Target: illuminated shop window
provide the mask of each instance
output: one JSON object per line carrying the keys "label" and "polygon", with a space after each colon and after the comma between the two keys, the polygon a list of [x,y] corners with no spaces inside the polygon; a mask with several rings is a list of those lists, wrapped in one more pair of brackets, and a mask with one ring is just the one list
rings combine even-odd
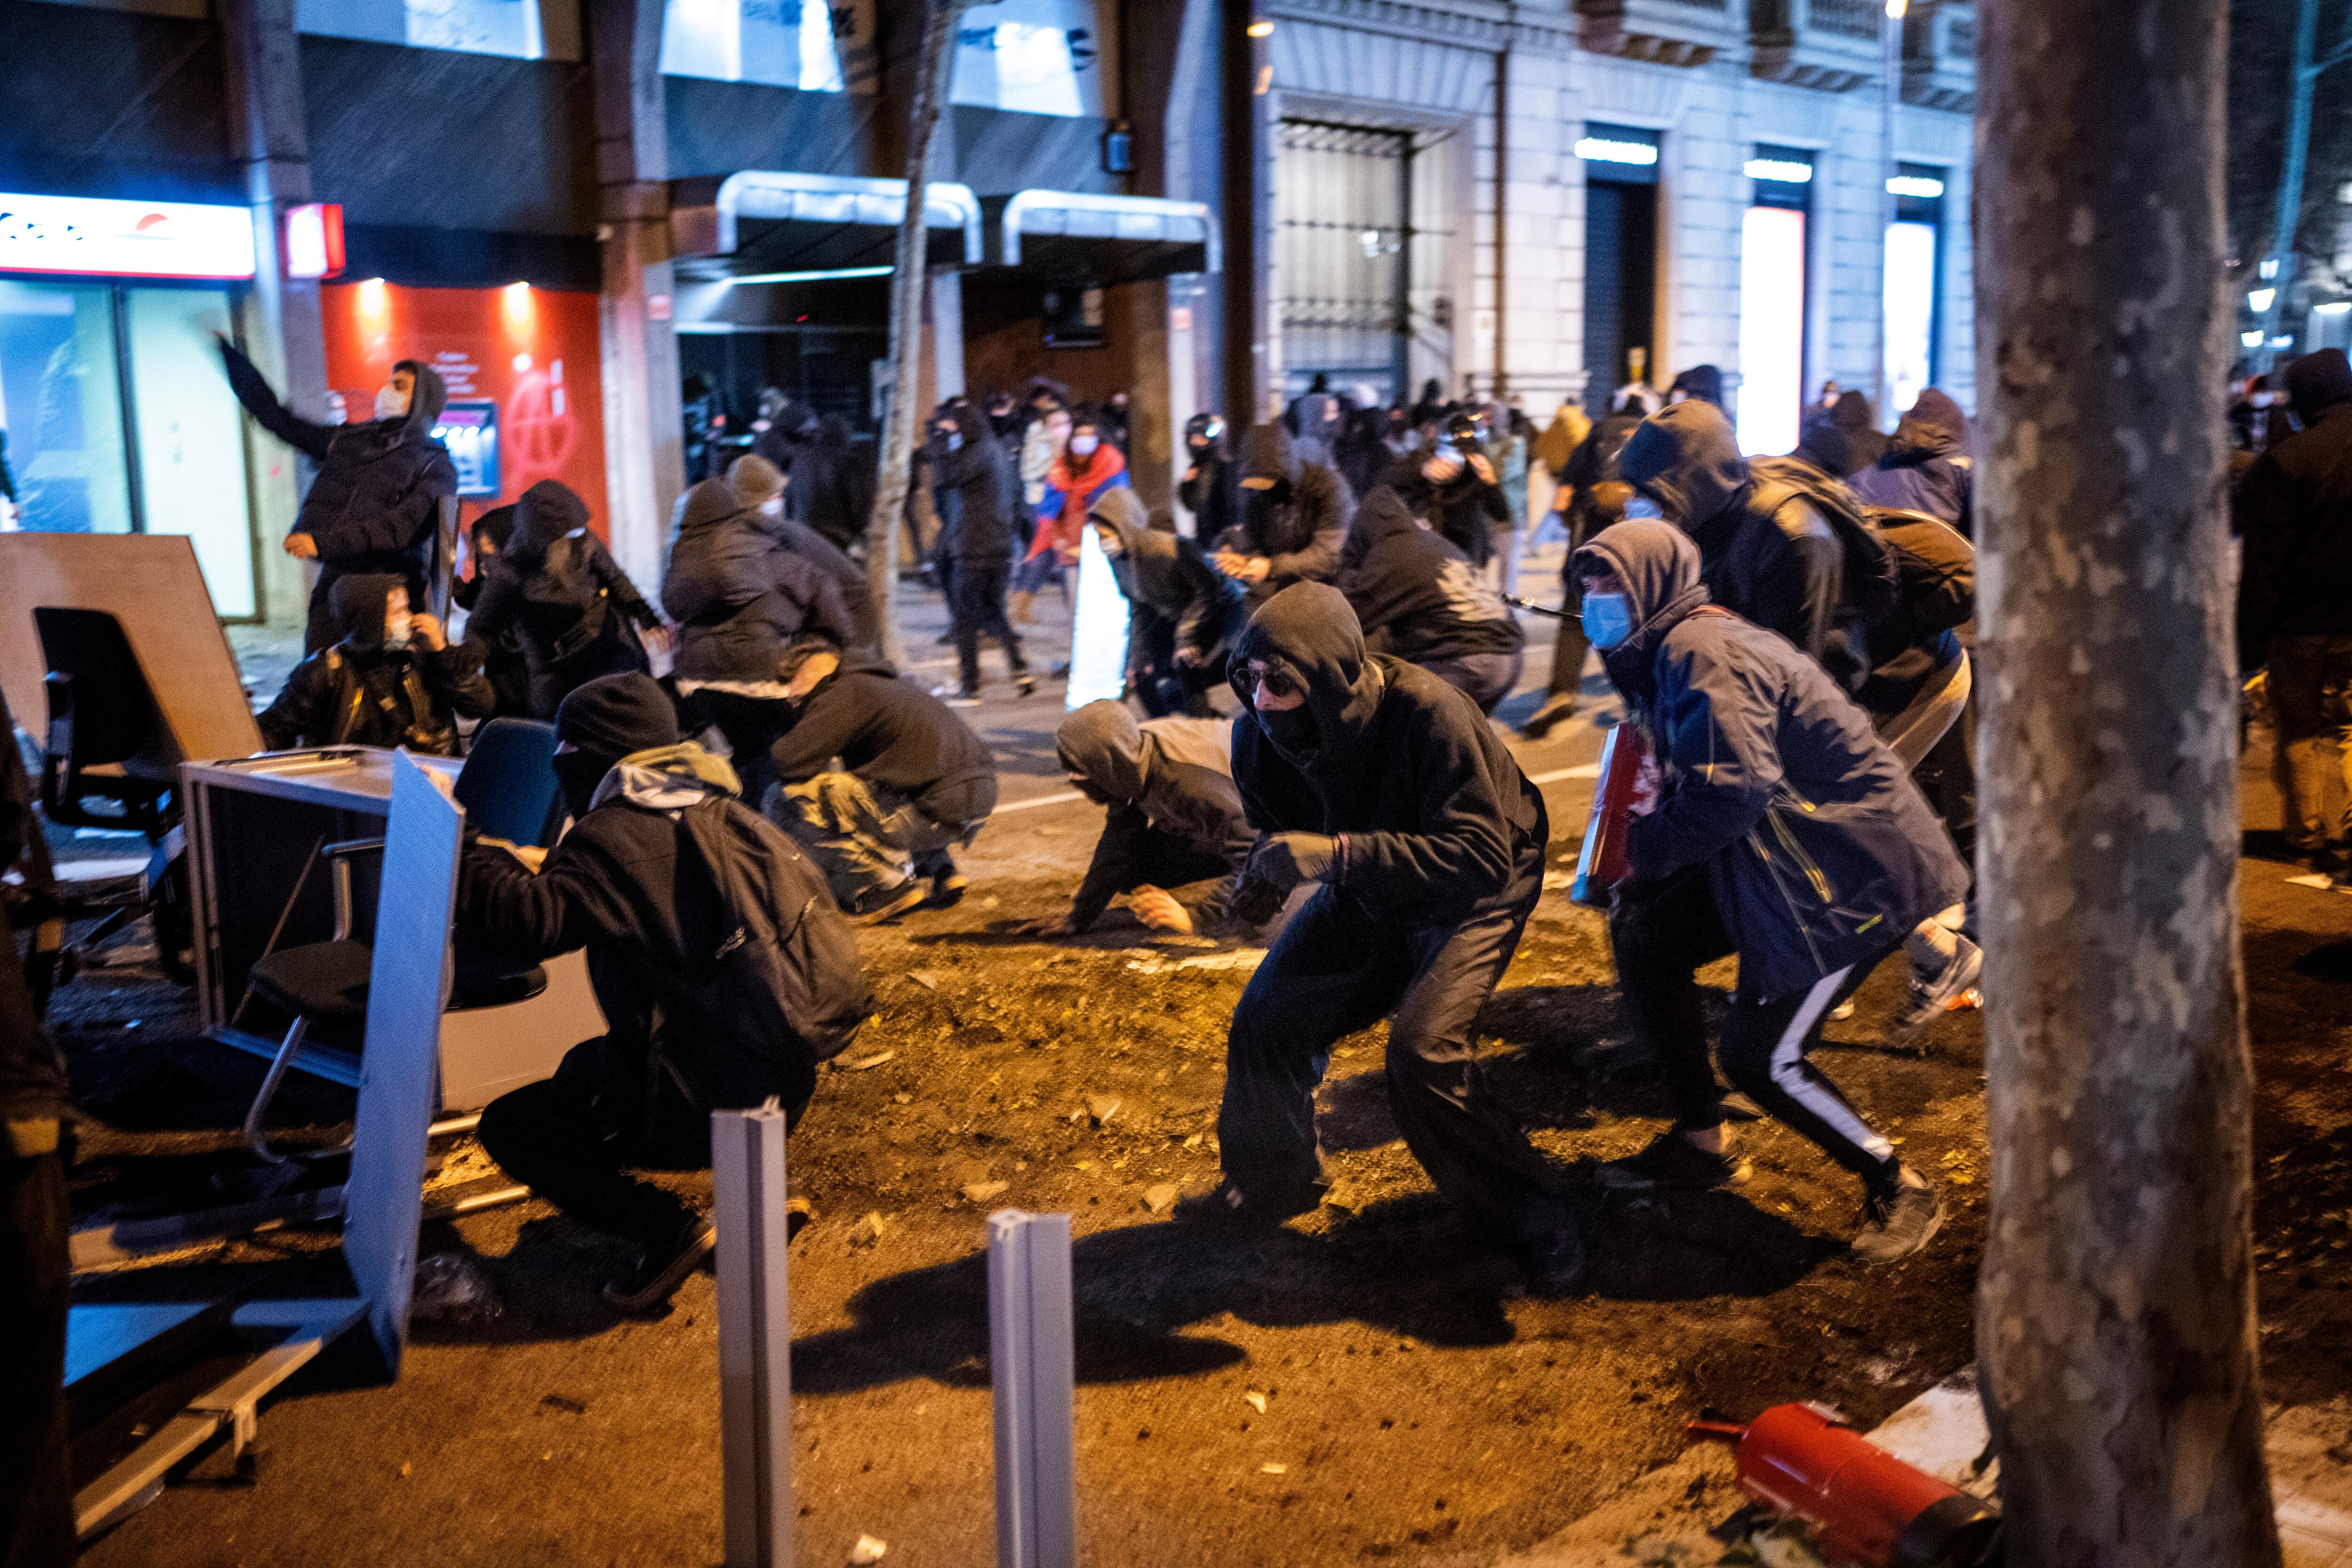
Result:
{"label": "illuminated shop window", "polygon": [[832,92],[846,90],[843,58],[870,29],[870,9],[856,5],[831,6],[824,0],[669,0],[665,12],[661,69],[667,74]]}
{"label": "illuminated shop window", "polygon": [[406,46],[524,58],[579,59],[579,12],[576,0],[297,0],[297,29],[302,33]]}
{"label": "illuminated shop window", "polygon": [[1118,111],[1105,82],[1115,63],[1109,6],[1092,0],[1004,0],[970,7],[960,20],[951,102],[1009,111],[1065,117],[1113,117]]}

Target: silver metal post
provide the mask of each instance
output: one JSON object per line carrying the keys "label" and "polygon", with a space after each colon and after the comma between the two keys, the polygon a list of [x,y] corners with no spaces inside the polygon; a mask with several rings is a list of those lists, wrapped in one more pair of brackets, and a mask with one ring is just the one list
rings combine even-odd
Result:
{"label": "silver metal post", "polygon": [[1073,1310],[1069,1216],[1003,1210],[989,1217],[988,1279],[993,1395],[999,1568],[1076,1568]]}
{"label": "silver metal post", "polygon": [[786,1117],[773,1100],[759,1110],[716,1111],[712,1116],[724,1514],[725,1568],[793,1568],[793,1549],[787,1258]]}

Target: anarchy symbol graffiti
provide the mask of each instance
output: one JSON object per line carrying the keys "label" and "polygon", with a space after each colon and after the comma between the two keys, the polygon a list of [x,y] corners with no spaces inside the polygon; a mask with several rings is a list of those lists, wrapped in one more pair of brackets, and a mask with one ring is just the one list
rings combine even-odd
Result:
{"label": "anarchy symbol graffiti", "polygon": [[560,477],[575,440],[575,425],[562,387],[553,382],[547,371],[533,368],[517,375],[502,410],[502,437],[512,477],[509,488],[518,492],[538,479]]}

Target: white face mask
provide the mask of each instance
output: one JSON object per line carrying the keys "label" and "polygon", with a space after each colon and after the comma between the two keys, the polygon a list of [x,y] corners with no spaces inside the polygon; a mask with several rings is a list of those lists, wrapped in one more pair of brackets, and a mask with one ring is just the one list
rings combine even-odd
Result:
{"label": "white face mask", "polygon": [[1431,457],[1423,466],[1423,472],[1431,481],[1442,484],[1449,481],[1460,472],[1465,465],[1462,459],[1449,449],[1441,448]]}
{"label": "white face mask", "polygon": [[1664,515],[1658,502],[1645,496],[1637,495],[1625,503],[1622,515],[1629,519],[1663,519]]}
{"label": "white face mask", "polygon": [[758,510],[762,515],[772,519],[782,518],[783,510],[783,500],[781,494],[770,498],[760,503]]}
{"label": "white face mask", "polygon": [[379,419],[401,417],[406,416],[411,399],[388,383],[376,393],[374,403],[374,415]]}
{"label": "white face mask", "polygon": [[404,611],[397,615],[386,616],[384,633],[384,647],[395,650],[405,648],[410,643],[413,626],[413,614]]}
{"label": "white face mask", "polygon": [[1089,457],[1097,448],[1099,439],[1092,435],[1078,435],[1071,437],[1068,443],[1069,451],[1074,455],[1081,458]]}

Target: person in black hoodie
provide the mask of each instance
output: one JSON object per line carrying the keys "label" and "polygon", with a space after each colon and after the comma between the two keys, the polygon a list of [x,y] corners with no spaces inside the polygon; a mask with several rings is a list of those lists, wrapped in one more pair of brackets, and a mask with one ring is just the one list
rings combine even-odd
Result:
{"label": "person in black hoodie", "polygon": [[980,638],[984,631],[1003,651],[1017,694],[1025,698],[1035,689],[1019,638],[1007,617],[1006,600],[1014,545],[1013,511],[1020,494],[1014,467],[980,409],[960,398],[943,405],[934,421],[929,450],[933,479],[951,534],[945,544],[952,563],[950,608],[961,681],[948,700],[958,707],[976,706],[981,693]]}
{"label": "person in black hoodie", "polygon": [[688,818],[723,799],[723,830],[734,853],[765,859],[734,881],[761,897],[800,895],[764,912],[776,931],[793,932],[802,921],[838,921],[810,868],[783,837],[737,801],[737,781],[725,762],[680,739],[671,700],[649,677],[635,673],[598,679],[570,693],[558,713],[555,769],[574,823],[534,875],[505,850],[469,839],[462,860],[456,923],[460,938],[533,963],[583,948],[606,1034],[571,1049],[551,1079],[504,1094],[483,1110],[478,1137],[498,1164],[575,1221],[638,1244],[637,1267],[604,1287],[605,1299],[621,1310],[644,1311],[666,1299],[714,1245],[711,1223],[677,1195],[629,1175],[630,1167],[693,1170],[709,1167],[712,1110],[754,1107],[773,1096],[795,1124],[816,1087],[815,1053],[800,1059],[743,1046],[730,1031],[707,1026],[699,990],[742,911],[727,904]]}
{"label": "person in black hoodie", "polygon": [[1873,1263],[1890,1263],[1924,1247],[1942,1221],[1937,1196],[1808,1058],[1828,1011],[1920,921],[1961,900],[1968,877],[1904,766],[1820,666],[1777,636],[1710,603],[1693,542],[1660,521],[1633,519],[1605,531],[1576,555],[1585,627],[1654,751],[1626,836],[1632,875],[1612,892],[1610,932],[1624,1004],[1640,1034],[1666,1065],[1678,1108],[1676,1123],[1641,1153],[1598,1167],[1602,1185],[1629,1189],[1727,1184],[1740,1179],[1727,1142],[1695,970],[1735,952],[1740,971],[1716,1055],[1733,1085],[1864,1182],[1866,1205],[1854,1250]]}
{"label": "person in black hoodie", "polygon": [[1493,553],[1493,532],[1513,527],[1511,509],[1496,471],[1483,449],[1478,421],[1468,413],[1451,416],[1437,438],[1393,465],[1384,481],[1401,494],[1413,515],[1424,518],[1483,572]]}
{"label": "person in black hoodie", "polygon": [[2331,820],[2325,804],[2336,773],[2352,789],[2352,365],[2341,349],[2326,349],[2295,360],[2284,372],[2287,393],[2304,428],[2264,447],[2233,493],[2232,520],[2244,542],[2236,622],[2241,669],[2264,668],[2278,730],[2274,763],[2289,847],[2342,887],[2352,888],[2352,795]]}
{"label": "person in black hoodie", "polygon": [[1243,437],[1238,521],[1213,540],[1213,563],[1244,585],[1254,607],[1296,582],[1329,582],[1335,575],[1355,500],[1344,479],[1324,465],[1304,462],[1294,454],[1288,432],[1279,423],[1252,426]]}
{"label": "person in black hoodie", "polygon": [[1351,410],[1334,446],[1334,466],[1348,484],[1352,494],[1361,497],[1381,479],[1394,459],[1382,436],[1389,413],[1375,406]]}
{"label": "person in black hoodie", "polygon": [[405,581],[393,574],[358,574],[339,578],[330,598],[339,639],[297,664],[277,699],[256,720],[268,750],[350,745],[406,748],[425,754],[456,755],[460,748],[455,717],[487,718],[496,710],[496,696],[467,644],[449,645],[436,618],[410,611]]}
{"label": "person in black hoodie", "polygon": [[1179,1205],[1181,1219],[1264,1226],[1317,1207],[1325,1187],[1312,1100],[1334,1042],[1390,1016],[1386,1077],[1391,1110],[1408,1146],[1444,1195],[1517,1260],[1540,1294],[1573,1290],[1582,1275],[1582,1241],[1551,1172],[1483,1082],[1472,1041],[1473,1021],[1508,964],[1541,890],[1548,823],[1543,799],[1470,701],[1432,675],[1388,656],[1368,654],[1346,598],[1326,584],[1300,584],[1280,593],[1255,615],[1233,658],[1233,689],[1245,709],[1234,731],[1234,773],[1250,824],[1262,834],[1244,877],[1285,896],[1302,883],[1321,884],[1292,916],[1243,994],[1228,1036],[1226,1084],[1217,1128],[1224,1181]]}
{"label": "person in black hoodie", "polygon": [[781,784],[770,809],[824,872],[839,906],[859,924],[877,923],[927,902],[944,909],[960,900],[969,883],[957,868],[950,849],[976,837],[994,807],[997,789],[993,758],[986,744],[937,699],[919,690],[879,659],[846,659],[822,639],[802,639],[787,654],[782,671],[797,713],[793,726],[771,750]]}
{"label": "person in black hoodie", "polygon": [[529,659],[519,624],[509,620],[495,638],[484,637],[471,616],[490,580],[490,563],[511,544],[518,508],[510,504],[486,510],[468,529],[472,573],[453,584],[453,602],[469,614],[465,640],[474,650],[497,697],[497,716],[530,717],[532,713]]}
{"label": "person in black hoodie", "polygon": [[582,683],[603,676],[648,668],[648,657],[637,633],[660,635],[663,622],[588,527],[589,510],[576,493],[556,480],[542,480],[530,487],[517,503],[515,526],[508,546],[489,560],[489,581],[476,599],[467,633],[491,642],[511,630],[519,635],[530,672],[530,713],[538,719],[551,719],[562,699]]}
{"label": "person in black hoodie", "polygon": [[251,362],[225,337],[218,340],[230,387],[255,421],[312,459],[318,470],[284,545],[289,554],[320,564],[310,604],[304,652],[316,653],[340,636],[331,603],[335,582],[352,574],[396,574],[406,584],[412,606],[438,613],[444,608],[440,593],[454,563],[457,475],[446,450],[431,434],[447,401],[445,383],[435,370],[416,360],[400,360],[376,395],[374,420],[354,425],[325,425],[302,419],[286,409]]}
{"label": "person in black hoodie", "polygon": [[870,464],[861,459],[852,445],[848,425],[839,416],[823,416],[805,446],[795,456],[790,475],[794,516],[840,549],[846,550],[866,537],[876,484]]}
{"label": "person in black hoodie", "polygon": [[1719,368],[1709,363],[1689,368],[1678,374],[1667,389],[1668,405],[1696,399],[1721,408],[1724,393],[1722,374]]}
{"label": "person in black hoodie", "polygon": [[1901,420],[1884,453],[1869,467],[1853,475],[1848,481],[1866,503],[1879,507],[1922,512],[1956,528],[1965,537],[1973,539],[1973,473],[1967,416],[1948,395],[1931,386],[1924,390]]}
{"label": "person in black hoodie", "polygon": [[[1139,724],[1122,703],[1104,699],[1083,706],[1065,719],[1055,738],[1065,776],[1088,799],[1109,808],[1088,869],[1067,913],[1026,922],[1022,931],[1054,938],[1089,931],[1118,894],[1130,894],[1132,913],[1145,926],[1183,933],[1254,934],[1278,912],[1281,900],[1263,883],[1245,888],[1242,873],[1256,842],[1231,773],[1231,721],[1192,718],[1157,718]],[[1187,904],[1167,889],[1214,879],[1212,889]]]}
{"label": "person in black hoodie", "polygon": [[1245,596],[1239,584],[1214,570],[1195,542],[1155,527],[1131,487],[1104,490],[1089,510],[1089,519],[1130,611],[1127,686],[1153,719],[1182,711],[1202,718],[1211,717],[1206,693],[1224,681],[1227,653],[1246,617]]}
{"label": "person in black hoodie", "polygon": [[1193,519],[1193,538],[1214,542],[1238,521],[1239,505],[1228,442],[1229,426],[1221,414],[1207,412],[1193,415],[1187,424],[1185,437],[1188,466],[1180,479],[1178,499]]}
{"label": "person in black hoodie", "polygon": [[1429,519],[1414,515],[1399,491],[1384,484],[1370,492],[1359,505],[1345,552],[1339,585],[1355,612],[1370,650],[1396,656],[1436,675],[1490,714],[1515,685],[1523,668],[1525,633],[1504,603],[1459,548],[1435,531]]}
{"label": "person in black hoodie", "polygon": [[[783,471],[755,453],[735,460],[725,476],[744,506],[757,514],[757,525],[777,549],[787,551],[830,578],[846,612],[851,640],[844,646],[853,651],[879,652],[879,616],[874,605],[870,580],[864,566],[804,523],[790,518],[785,500],[789,479]],[[682,495],[676,510],[682,521],[685,500]]]}
{"label": "person in black hoodie", "polygon": [[[1612,412],[1588,433],[1560,470],[1555,505],[1568,537],[1569,556],[1560,574],[1566,599],[1572,602],[1578,595],[1571,571],[1574,552],[1601,530],[1622,520],[1633,491],[1622,479],[1618,463],[1623,448],[1645,416],[1631,395],[1618,398]],[[1558,622],[1545,700],[1519,728],[1523,738],[1538,741],[1574,712],[1590,645],[1578,620],[1571,617]]]}
{"label": "person in black hoodie", "polygon": [[1888,447],[1888,437],[1877,427],[1874,411],[1867,395],[1856,390],[1844,391],[1828,410],[1806,417],[1801,431],[1800,457],[1806,456],[1808,447],[1821,454],[1815,464],[1841,479],[1875,466]]}

